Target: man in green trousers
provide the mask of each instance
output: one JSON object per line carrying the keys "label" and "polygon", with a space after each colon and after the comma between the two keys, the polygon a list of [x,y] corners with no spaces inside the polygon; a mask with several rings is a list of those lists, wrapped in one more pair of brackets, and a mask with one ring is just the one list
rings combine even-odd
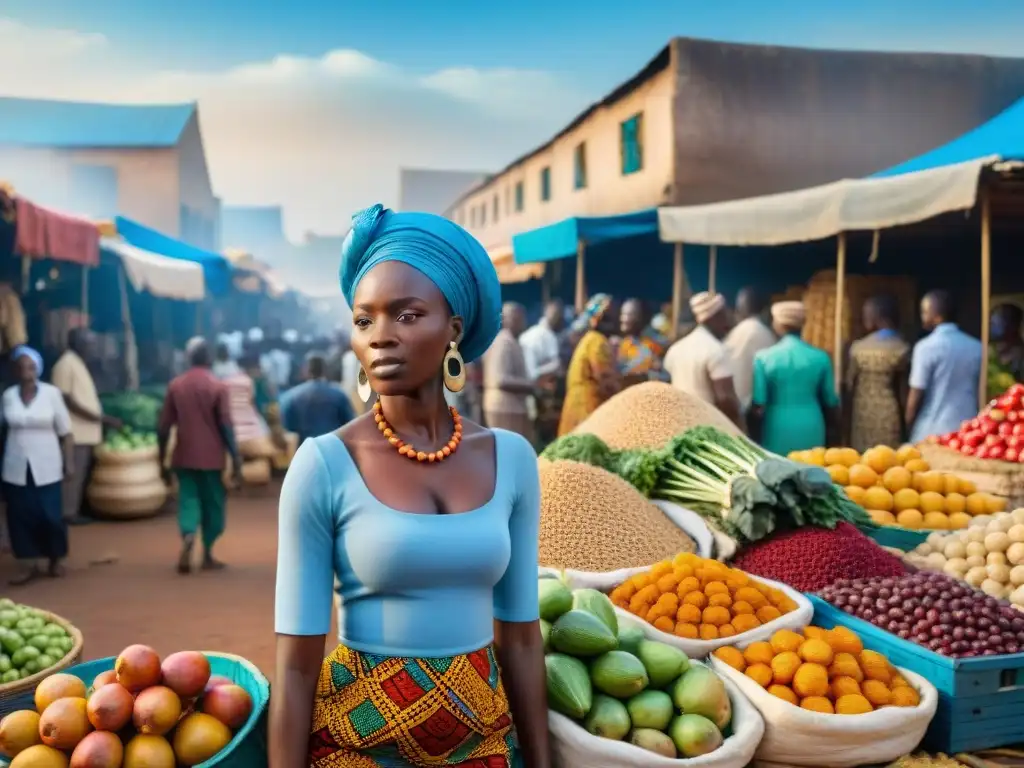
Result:
{"label": "man in green trousers", "polygon": [[179,574],[191,573],[196,533],[201,532],[203,550],[202,569],[219,570],[225,565],[213,557],[212,547],[225,530],[226,491],[222,477],[226,452],[230,455],[236,483],[240,480],[241,467],[231,421],[228,389],[211,373],[212,355],[205,339],[194,338],[185,346],[190,368],[170,383],[164,402],[158,430],[161,466],[166,466],[165,458],[172,427],[176,427],[176,439],[170,465],[178,480],[178,513],[182,544],[178,565]]}

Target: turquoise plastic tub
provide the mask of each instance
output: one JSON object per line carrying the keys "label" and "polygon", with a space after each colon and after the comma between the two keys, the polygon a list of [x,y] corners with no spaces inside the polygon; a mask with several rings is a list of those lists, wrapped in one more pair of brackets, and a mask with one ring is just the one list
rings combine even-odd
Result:
{"label": "turquoise plastic tub", "polygon": [[[210,662],[212,674],[227,678],[247,691],[253,699],[253,710],[248,720],[236,734],[228,746],[212,759],[200,764],[195,768],[265,768],[267,764],[266,722],[270,691],[269,681],[250,661],[238,656],[215,652],[204,652]],[[89,686],[98,674],[113,669],[116,657],[109,657],[78,664],[61,671],[78,676]],[[9,761],[0,757],[0,766],[9,766]]]}
{"label": "turquoise plastic tub", "polygon": [[936,687],[939,697],[938,706],[923,743],[929,750],[950,754],[996,748],[1024,741],[1024,653],[1008,655],[961,659],[949,658],[885,631],[870,623],[846,613],[814,595],[808,595],[815,609],[813,624],[828,629],[838,624],[855,631],[862,639],[866,648],[883,653],[895,665],[909,669],[926,678]]}
{"label": "turquoise plastic tub", "polygon": [[861,528],[863,532],[882,546],[895,548],[907,552],[912,550],[925,541],[932,531],[924,530],[914,530],[896,526],[883,526],[874,528]]}

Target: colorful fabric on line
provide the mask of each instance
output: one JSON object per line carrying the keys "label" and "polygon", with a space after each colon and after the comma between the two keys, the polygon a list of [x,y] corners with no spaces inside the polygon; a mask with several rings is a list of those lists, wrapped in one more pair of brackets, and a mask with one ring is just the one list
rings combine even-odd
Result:
{"label": "colorful fabric on line", "polygon": [[310,768],[411,768],[443,766],[458,768],[519,768],[518,745],[497,661],[492,646],[460,656],[416,659],[368,654],[340,646],[323,662],[314,708],[309,760]]}

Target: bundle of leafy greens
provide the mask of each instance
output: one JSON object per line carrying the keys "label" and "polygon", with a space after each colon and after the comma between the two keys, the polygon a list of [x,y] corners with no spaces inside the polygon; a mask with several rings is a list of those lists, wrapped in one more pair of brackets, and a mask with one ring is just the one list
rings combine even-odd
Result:
{"label": "bundle of leafy greens", "polygon": [[594,464],[620,475],[648,497],[675,502],[703,516],[718,529],[741,541],[758,541],[778,529],[809,525],[834,528],[841,520],[868,527],[873,525],[864,510],[848,498],[823,469],[800,464],[767,452],[743,436],[733,436],[711,427],[694,427],[673,439],[663,450],[614,451],[594,435],[572,435],[561,438],[547,448],[541,456],[552,460],[569,459]]}

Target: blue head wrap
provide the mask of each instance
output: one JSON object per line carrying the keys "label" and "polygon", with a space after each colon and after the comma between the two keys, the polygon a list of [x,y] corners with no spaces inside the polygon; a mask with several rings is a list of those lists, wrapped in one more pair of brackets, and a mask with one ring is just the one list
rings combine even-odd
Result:
{"label": "blue head wrap", "polygon": [[34,363],[37,370],[37,377],[41,377],[44,370],[43,358],[39,352],[33,348],[27,345],[20,345],[14,349],[11,357],[12,361],[16,361],[22,357],[29,357]]}
{"label": "blue head wrap", "polygon": [[464,320],[464,332],[458,348],[465,361],[470,362],[482,356],[501,328],[501,293],[499,280],[490,258],[479,242],[463,228],[443,217],[427,213],[396,213],[378,204],[354,214],[351,229],[343,242],[340,275],[342,292],[349,306],[353,306],[355,290],[362,278],[375,266],[385,261],[399,261],[417,269],[432,281],[445,297],[452,312]]}

